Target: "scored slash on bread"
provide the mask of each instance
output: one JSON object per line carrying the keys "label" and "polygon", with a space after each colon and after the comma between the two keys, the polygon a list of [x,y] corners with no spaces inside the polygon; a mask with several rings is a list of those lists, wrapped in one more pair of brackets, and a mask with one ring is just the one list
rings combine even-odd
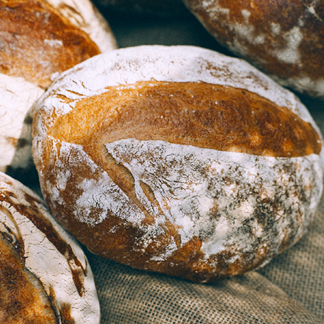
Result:
{"label": "scored slash on bread", "polygon": [[198,282],[207,282],[244,272],[264,265],[276,255],[299,240],[312,220],[322,192],[323,162],[322,136],[306,108],[292,93],[284,89],[244,61],[228,57],[212,51],[190,46],[141,46],[118,50],[92,58],[61,75],[37,104],[33,128],[33,153],[43,194],[50,209],[59,222],[94,253],[137,268],[174,275]]}
{"label": "scored slash on bread", "polygon": [[2,323],[85,323],[100,323],[100,308],[93,275],[89,264],[80,246],[51,216],[40,197],[19,182],[1,172],[0,173],[0,281],[0,297],[1,303],[0,318]]}

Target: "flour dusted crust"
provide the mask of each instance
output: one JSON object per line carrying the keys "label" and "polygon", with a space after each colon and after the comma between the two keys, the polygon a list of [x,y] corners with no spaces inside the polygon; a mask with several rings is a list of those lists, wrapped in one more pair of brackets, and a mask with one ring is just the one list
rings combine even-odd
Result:
{"label": "flour dusted crust", "polygon": [[29,169],[33,166],[33,162],[31,154],[32,136],[31,132],[33,112],[33,106],[36,100],[39,99],[44,92],[41,88],[21,78],[14,77],[0,74],[0,95],[1,99],[0,108],[1,131],[0,140],[1,153],[0,166],[0,171],[5,172],[19,171]]}
{"label": "flour dusted crust", "polygon": [[41,199],[37,195],[17,181],[1,172],[0,177],[0,243],[1,249],[0,272],[1,279],[0,290],[0,298],[2,302],[1,319],[7,323],[11,323],[15,320],[22,322],[45,323],[100,323],[100,309],[93,275],[85,255],[75,240],[62,229],[49,213]]}
{"label": "flour dusted crust", "polygon": [[300,92],[309,94],[316,97],[324,98],[324,82],[322,61],[324,57],[324,50],[322,46],[324,39],[324,26],[323,22],[324,12],[323,0],[310,1],[300,0],[286,1],[242,1],[238,2],[222,0],[185,0],[184,2],[190,10],[200,21],[204,26],[218,41],[232,50],[238,55],[246,59],[260,68],[270,75],[283,85],[290,87]]}
{"label": "flour dusted crust", "polygon": [[113,34],[110,27],[108,23],[90,1],[86,0],[44,0],[58,10],[61,14],[72,22],[76,26],[87,33],[90,37],[97,45],[101,52],[105,52],[110,51],[117,48],[117,44]]}
{"label": "flour dusted crust", "polygon": [[111,32],[108,24],[88,0],[76,1],[71,0],[61,1],[16,0],[12,1],[1,0],[0,5],[0,16],[2,27],[0,32],[1,40],[0,58],[1,62],[0,69],[1,116],[0,123],[1,132],[0,137],[0,148],[2,153],[0,160],[0,170],[21,179],[26,177],[30,178],[34,177],[32,156],[31,151],[31,128],[33,104],[58,75],[65,70],[84,60],[100,53],[116,49],[116,42]]}
{"label": "flour dusted crust", "polygon": [[299,240],[306,230],[313,217],[322,192],[323,162],[322,137],[307,110],[296,97],[242,60],[230,58],[212,51],[190,46],[142,46],[119,50],[95,57],[64,73],[51,87],[38,103],[33,126],[33,154],[45,200],[58,221],[93,252],[134,267],[182,277],[198,282],[206,282],[241,273],[264,265],[276,255]]}

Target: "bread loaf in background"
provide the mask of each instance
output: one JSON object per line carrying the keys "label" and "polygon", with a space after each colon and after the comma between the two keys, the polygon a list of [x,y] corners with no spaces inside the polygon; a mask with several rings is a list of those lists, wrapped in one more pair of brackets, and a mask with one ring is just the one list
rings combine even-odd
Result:
{"label": "bread loaf in background", "polygon": [[323,166],[322,136],[306,108],[295,95],[281,87],[244,61],[228,57],[213,51],[191,46],[140,46],[117,50],[91,58],[66,72],[53,84],[37,104],[33,126],[33,156],[39,175],[42,192],[52,213],[63,226],[94,253],[137,268],[182,277],[197,282],[208,282],[263,266],[275,256],[298,241],[305,232],[313,217],[322,192]]}
{"label": "bread loaf in background", "polygon": [[81,324],[100,323],[100,308],[93,275],[85,255],[76,241],[62,229],[50,214],[41,199],[32,191],[14,179],[0,172],[0,298],[1,306],[0,319],[1,323],[76,323]]}
{"label": "bread loaf in background", "polygon": [[324,99],[324,67],[322,63],[324,59],[324,2],[300,0],[268,1],[261,0],[255,1],[248,0],[244,1],[214,0],[205,1],[201,0],[183,0],[187,7],[199,20],[210,33],[222,44],[239,56],[244,58],[265,72],[282,85],[312,96]]}
{"label": "bread loaf in background", "polygon": [[0,0],[0,38],[1,42],[0,53],[0,94],[1,98],[0,109],[0,149],[2,153],[0,161],[0,171],[8,173],[17,177],[28,174],[33,166],[31,150],[31,129],[33,104],[44,92],[58,74],[89,58],[102,52],[110,51],[117,46],[108,24],[88,0],[77,1],[71,0],[50,0],[46,1],[38,0]]}

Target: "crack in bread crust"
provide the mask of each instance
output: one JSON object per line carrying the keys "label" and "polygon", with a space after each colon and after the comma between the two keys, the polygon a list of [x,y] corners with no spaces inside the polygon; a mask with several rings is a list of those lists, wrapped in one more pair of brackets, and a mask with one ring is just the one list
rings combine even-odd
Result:
{"label": "crack in bread crust", "polygon": [[71,112],[57,119],[49,134],[55,138],[84,146],[85,151],[92,156],[91,150],[98,151],[104,144],[126,138],[135,138],[139,140],[163,140],[176,144],[189,145],[223,151],[232,151],[263,156],[286,157],[292,157],[318,154],[321,150],[321,140],[313,127],[286,108],[277,106],[268,100],[258,96],[246,90],[202,83],[139,82],[135,84],[123,87],[109,87],[105,93],[79,101]]}

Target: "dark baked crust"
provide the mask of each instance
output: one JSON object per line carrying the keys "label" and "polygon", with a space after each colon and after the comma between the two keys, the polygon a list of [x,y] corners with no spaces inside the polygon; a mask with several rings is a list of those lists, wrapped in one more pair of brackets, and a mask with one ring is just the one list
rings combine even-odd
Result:
{"label": "dark baked crust", "polygon": [[313,3],[303,0],[268,1],[260,0],[256,1],[244,0],[231,1],[223,0],[207,1],[195,0],[184,0],[186,5],[212,35],[222,44],[228,47],[236,53],[274,77],[280,82],[297,90],[316,96],[324,97],[324,88],[318,89],[315,83],[323,83],[324,68],[322,62],[324,58],[324,5],[323,1],[317,1]]}
{"label": "dark baked crust", "polygon": [[22,323],[30,324],[53,323],[58,323],[57,319],[47,295],[38,279],[24,267],[23,261],[17,253],[9,241],[0,232],[0,303],[1,307],[0,316],[0,321],[7,324]]}

